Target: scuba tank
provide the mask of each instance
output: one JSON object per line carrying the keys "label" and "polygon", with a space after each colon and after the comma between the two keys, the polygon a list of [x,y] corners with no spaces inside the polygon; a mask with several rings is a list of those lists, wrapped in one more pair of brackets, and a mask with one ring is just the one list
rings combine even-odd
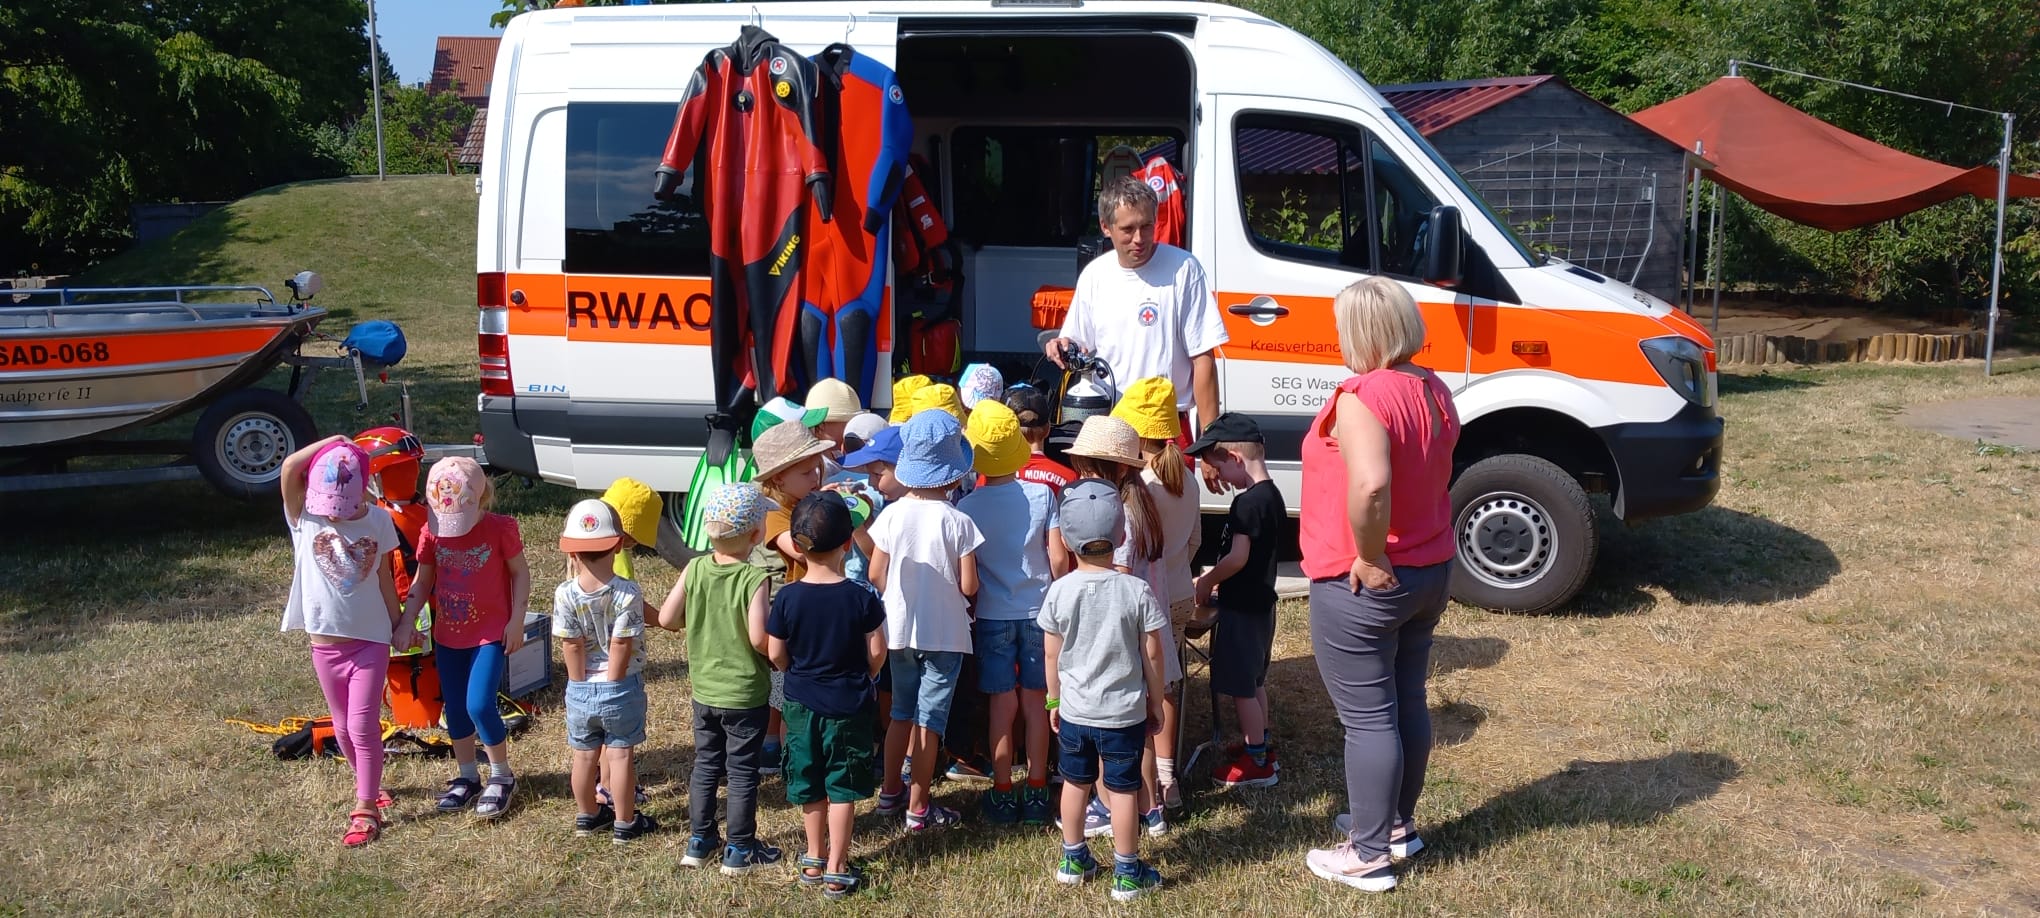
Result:
{"label": "scuba tank", "polygon": [[1072,349],[1064,354],[1065,371],[1057,421],[1044,448],[1045,453],[1057,461],[1068,464],[1067,449],[1073,445],[1084,420],[1093,416],[1109,414],[1118,398],[1111,369],[1102,359],[1093,354]]}
{"label": "scuba tank", "polygon": [[1090,373],[1085,373],[1074,380],[1064,391],[1061,402],[1061,417],[1064,424],[1080,424],[1086,418],[1110,412],[1116,401],[1116,394],[1106,379],[1102,379]]}

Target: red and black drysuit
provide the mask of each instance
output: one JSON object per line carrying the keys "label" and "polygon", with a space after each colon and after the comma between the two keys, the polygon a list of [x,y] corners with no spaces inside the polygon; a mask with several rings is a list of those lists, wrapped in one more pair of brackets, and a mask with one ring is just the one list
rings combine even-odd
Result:
{"label": "red and black drysuit", "polygon": [[878,363],[877,342],[888,275],[892,209],[902,190],[914,136],[910,118],[894,70],[840,42],[829,46],[814,58],[822,77],[821,107],[835,188],[833,216],[818,209],[809,219],[814,271],[799,326],[808,379],[837,378],[851,384],[864,404],[870,403]]}
{"label": "red and black drysuit", "polygon": [[804,385],[792,355],[805,284],[807,208],[811,199],[821,223],[830,221],[833,192],[824,135],[817,126],[820,68],[756,26],[745,26],[735,44],[709,53],[691,79],[656,174],[655,195],[673,197],[690,167],[694,177],[691,192],[708,216],[710,234],[711,346],[718,411],[736,410],[744,397],[747,374],[763,396],[797,393]]}

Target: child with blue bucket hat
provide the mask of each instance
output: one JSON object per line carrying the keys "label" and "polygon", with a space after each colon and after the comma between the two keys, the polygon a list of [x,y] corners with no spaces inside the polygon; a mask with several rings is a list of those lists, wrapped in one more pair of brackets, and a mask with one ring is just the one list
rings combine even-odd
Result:
{"label": "child with blue bucket hat", "polygon": [[[886,609],[888,654],[892,681],[892,722],[886,733],[884,777],[878,808],[888,814],[906,810],[905,825],[911,834],[954,825],[961,821],[957,812],[932,803],[929,787],[965,655],[972,651],[969,603],[978,585],[975,553],[985,539],[970,518],[947,501],[953,486],[973,473],[972,454],[960,422],[947,410],[932,408],[913,414],[900,429],[899,456],[892,472],[908,491],[869,526],[874,548],[869,568],[872,584],[882,592]],[[912,754],[911,786],[903,787],[900,765]]]}

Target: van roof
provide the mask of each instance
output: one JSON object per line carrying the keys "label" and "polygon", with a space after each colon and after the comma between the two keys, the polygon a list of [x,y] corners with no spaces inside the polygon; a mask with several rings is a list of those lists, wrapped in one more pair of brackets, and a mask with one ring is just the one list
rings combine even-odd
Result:
{"label": "van roof", "polygon": [[[852,19],[1007,20],[1019,17],[1061,21],[1116,18],[1153,20],[1175,18],[1196,20],[1201,71],[1225,75],[1223,92],[1285,96],[1309,86],[1317,98],[1330,98],[1323,90],[1342,83],[1353,87],[1377,109],[1389,107],[1387,101],[1357,73],[1313,40],[1264,15],[1224,4],[1170,0],[851,0],[847,2],[774,1],[757,3],[698,3],[558,8],[521,14],[510,22],[504,36],[505,47],[514,47],[539,36],[530,34],[537,26],[570,23],[613,26],[631,22],[634,39],[655,41],[659,24],[747,23],[758,17],[769,31],[778,23],[840,21],[850,27],[849,42],[857,43]],[[690,44],[699,36],[690,30]]]}

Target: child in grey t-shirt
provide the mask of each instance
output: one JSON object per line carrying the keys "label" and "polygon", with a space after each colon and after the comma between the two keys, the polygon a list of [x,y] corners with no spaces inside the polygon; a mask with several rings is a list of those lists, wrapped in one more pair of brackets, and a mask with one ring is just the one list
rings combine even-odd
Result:
{"label": "child in grey t-shirt", "polygon": [[1104,481],[1086,478],[1065,489],[1060,508],[1061,534],[1077,561],[1077,570],[1052,583],[1037,621],[1043,630],[1050,725],[1058,733],[1059,764],[1065,783],[1061,802],[1063,847],[1055,876],[1061,883],[1081,883],[1099,871],[1084,838],[1084,813],[1095,784],[1103,780],[1105,801],[1112,814],[1115,867],[1110,889],[1113,900],[1128,901],[1160,887],[1160,874],[1139,859],[1141,763],[1147,735],[1160,727],[1162,691],[1162,636],[1170,626],[1166,612],[1144,580],[1116,571],[1112,566],[1113,541],[1122,532],[1123,514],[1117,489]]}

